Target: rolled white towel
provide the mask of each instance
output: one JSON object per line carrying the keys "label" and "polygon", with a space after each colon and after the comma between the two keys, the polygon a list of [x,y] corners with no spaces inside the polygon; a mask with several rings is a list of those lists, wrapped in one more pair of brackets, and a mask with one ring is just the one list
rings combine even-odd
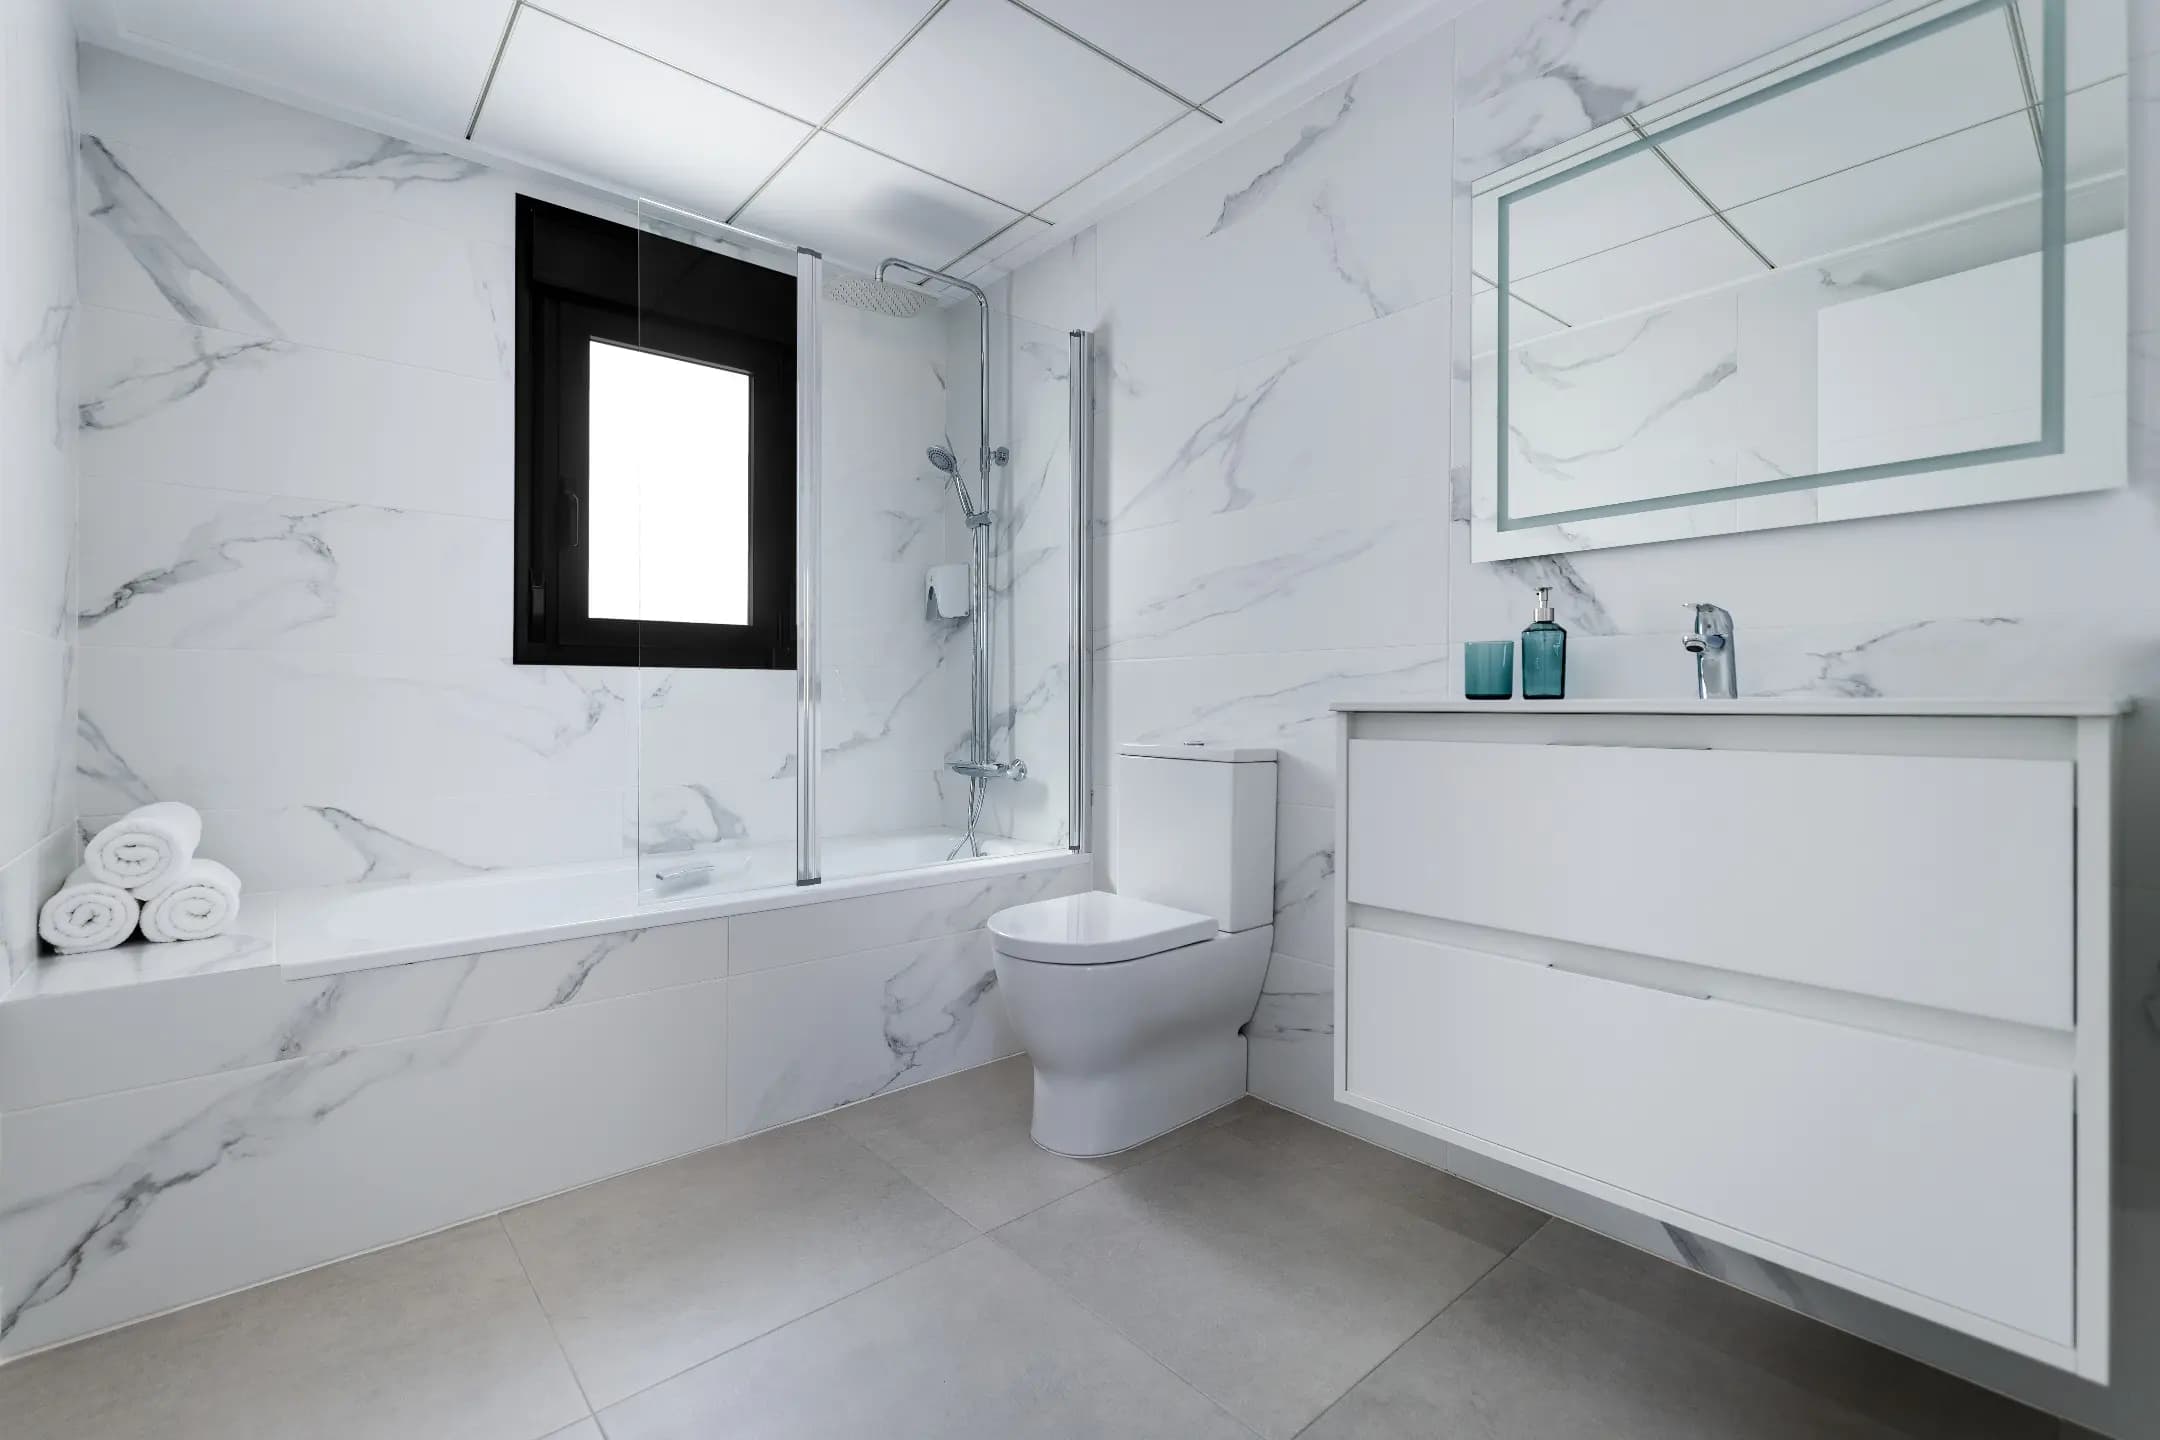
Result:
{"label": "rolled white towel", "polygon": [[61,954],[77,954],[110,949],[126,941],[133,933],[141,913],[141,903],[127,889],[96,879],[85,865],[73,872],[55,895],[46,900],[39,913],[39,934]]}
{"label": "rolled white towel", "polygon": [[86,846],[83,865],[100,881],[129,889],[141,898],[165,885],[193,856],[201,835],[201,818],[192,806],[168,800],[143,806],[101,829]]}
{"label": "rolled white towel", "polygon": [[187,863],[165,886],[142,898],[141,925],[144,938],[157,942],[200,940],[224,933],[235,921],[239,913],[241,882],[233,871],[216,861],[198,858]]}

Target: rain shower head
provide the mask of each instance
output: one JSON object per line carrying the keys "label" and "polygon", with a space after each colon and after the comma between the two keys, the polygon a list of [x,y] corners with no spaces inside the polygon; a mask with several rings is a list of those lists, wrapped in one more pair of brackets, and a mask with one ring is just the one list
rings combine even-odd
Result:
{"label": "rain shower head", "polygon": [[915,286],[891,284],[862,274],[835,269],[828,273],[822,292],[825,298],[870,313],[901,319],[913,318],[936,305],[938,300],[931,292]]}

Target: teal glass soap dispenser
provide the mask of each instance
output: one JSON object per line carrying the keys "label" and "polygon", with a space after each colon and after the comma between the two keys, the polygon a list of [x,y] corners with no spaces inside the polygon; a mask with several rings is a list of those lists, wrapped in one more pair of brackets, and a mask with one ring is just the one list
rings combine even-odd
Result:
{"label": "teal glass soap dispenser", "polygon": [[1536,606],[1532,623],[1521,634],[1521,665],[1522,695],[1524,699],[1562,699],[1565,693],[1566,645],[1567,631],[1555,622],[1550,587],[1539,587],[1536,592]]}

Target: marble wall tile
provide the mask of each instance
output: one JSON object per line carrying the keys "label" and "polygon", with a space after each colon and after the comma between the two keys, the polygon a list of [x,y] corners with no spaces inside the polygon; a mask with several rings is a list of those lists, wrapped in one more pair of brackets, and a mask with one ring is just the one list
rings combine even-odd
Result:
{"label": "marble wall tile", "polygon": [[529,1016],[7,1114],[8,1171],[0,1183],[0,1353],[11,1354],[426,1231],[726,1139],[726,984],[707,982]]}
{"label": "marble wall tile", "polygon": [[971,639],[967,628],[922,621],[919,609],[877,631],[866,629],[835,636],[824,667],[822,716],[823,761],[819,789],[820,823],[826,835],[871,834],[937,826],[949,791],[965,785],[944,769],[947,759],[964,758],[969,724]]}
{"label": "marble wall tile", "polygon": [[1097,616],[1096,653],[1110,661],[1168,656],[1436,644],[1446,640],[1445,493],[1425,476],[1368,477],[1351,489],[1098,539],[1097,565],[1108,587],[1106,611]]}
{"label": "marble wall tile", "polygon": [[1220,371],[1172,373],[1119,386],[1105,412],[1096,519],[1099,530],[1115,532],[1310,497],[1317,477],[1326,477],[1330,494],[1358,490],[1376,476],[1399,475],[1413,456],[1439,466],[1446,452],[1446,410],[1433,403],[1434,376],[1445,372],[1450,338],[1445,301],[1432,301]]}
{"label": "marble wall tile", "polygon": [[[203,811],[202,853],[222,859],[253,889],[274,889],[394,880],[467,878],[496,870],[622,860],[634,856],[635,794],[628,788],[514,792],[434,788],[422,777],[406,787],[369,793],[363,813],[331,795],[308,802]],[[84,813],[78,824],[86,836],[125,812]]]}
{"label": "marble wall tile", "polygon": [[[311,981],[287,981],[270,961],[267,940],[244,933],[256,946],[221,969],[93,989],[67,989],[65,973],[75,957],[48,959],[40,968],[56,972],[50,984],[0,1007],[0,1113],[269,1064],[719,979],[727,970],[727,921],[714,919],[362,971]],[[267,932],[269,921],[249,922]]]}
{"label": "marble wall tile", "polygon": [[636,740],[639,848],[644,854],[666,854],[707,846],[776,843],[791,847],[795,830],[796,677],[793,671],[735,671],[700,669],[649,669],[638,672],[639,701]]}
{"label": "marble wall tile", "polygon": [[1449,51],[1445,34],[1422,39],[1224,151],[1097,227],[1097,272],[1104,339],[1114,347],[1117,383],[1144,387],[1190,373],[1212,373],[1448,293],[1447,268],[1435,263],[1434,237],[1447,233],[1448,181],[1430,159],[1449,150]]}
{"label": "marble wall tile", "polygon": [[[1070,542],[1016,553],[1000,552],[994,560],[993,594],[1000,604],[993,656],[993,749],[1002,758],[1018,758],[1028,766],[1027,779],[996,784],[988,802],[996,834],[1045,843],[1061,843],[1066,839],[1072,745],[1070,635],[1073,618]],[[1066,500],[1061,492],[1057,502],[1061,512]]]}
{"label": "marble wall tile", "polygon": [[80,652],[73,756],[80,808],[86,814],[116,814],[160,799],[178,799],[202,808],[275,805],[284,794],[272,757],[286,737],[278,724],[278,696],[285,674],[275,657],[243,651],[200,651],[92,646]]}
{"label": "marble wall tile", "polygon": [[1157,743],[1194,739],[1275,747],[1279,752],[1278,802],[1332,807],[1334,794],[1335,719],[1328,706],[1338,700],[1447,693],[1452,672],[1444,645],[1227,654],[1157,660],[1107,661],[1098,666],[1104,677],[1107,785],[1115,787],[1115,746],[1129,742]]}
{"label": "marble wall tile", "polygon": [[988,932],[974,931],[735,976],[730,980],[729,1093],[731,1135],[744,1135],[1009,1055],[1021,1048],[999,1001]]}
{"label": "marble wall tile", "polygon": [[1335,811],[1330,807],[1278,803],[1275,846],[1274,953],[1332,967],[1335,951]]}
{"label": "marble wall tile", "polygon": [[438,771],[457,789],[480,791],[619,787],[634,764],[639,718],[620,671],[551,666],[520,667],[485,659],[339,655],[293,656],[244,651],[190,651],[90,646],[82,653],[76,763],[85,810],[110,812],[169,797],[212,808],[338,802],[364,814],[369,793],[409,789],[415,776]]}
{"label": "marble wall tile", "polygon": [[69,766],[74,649],[67,641],[0,627],[0,755],[7,759],[0,767],[0,853],[13,858],[69,823],[73,808],[73,777]]}
{"label": "marble wall tile", "polygon": [[1006,556],[1068,546],[1071,532],[1070,371],[1070,335],[992,311],[993,352],[998,364],[999,440],[1011,451],[1011,460],[993,476],[992,503],[1003,519],[993,535],[993,551]]}
{"label": "marble wall tile", "polygon": [[78,345],[79,287],[75,256],[74,147],[77,103],[72,26],[65,5],[54,0],[25,0],[0,15],[0,482],[0,756],[0,968],[0,988],[11,982],[35,954],[35,907],[57,883],[60,861],[72,859],[73,777],[66,756],[73,655],[72,565],[75,506],[74,358]]}
{"label": "marble wall tile", "polygon": [[56,830],[30,849],[0,865],[0,998],[34,969],[41,944],[37,932],[37,916],[43,901],[58,889],[80,859],[73,830]]}
{"label": "marble wall tile", "polygon": [[[184,186],[220,178],[247,180],[460,234],[507,225],[515,195],[522,191],[593,209],[593,197],[534,175],[522,175],[441,153],[88,45],[80,53],[88,129],[114,144],[157,155],[175,181]],[[618,203],[618,211],[627,219],[633,207]]]}
{"label": "marble wall tile", "polygon": [[213,489],[507,519],[512,507],[512,388],[509,380],[465,377],[156,316],[92,307],[83,316],[80,410],[82,462],[86,475],[117,480],[148,480]]}
{"label": "marble wall tile", "polygon": [[481,655],[506,655],[511,623],[511,532],[506,521],[287,496],[262,495],[97,477],[84,482],[79,617],[84,644]]}
{"label": "marble wall tile", "polygon": [[82,190],[89,209],[81,237],[83,299],[101,306],[468,376],[498,380],[509,375],[504,318],[510,314],[512,270],[506,234],[449,243],[441,231],[252,178],[204,171],[158,150],[97,132],[95,92],[82,142]]}
{"label": "marble wall tile", "polygon": [[1326,1117],[1341,1109],[1333,1101],[1334,974],[1332,964],[1317,964],[1278,953],[1271,958],[1255,1014],[1248,1026],[1248,1090],[1268,1102],[1312,1116]]}
{"label": "marble wall tile", "polygon": [[749,913],[731,918],[730,969],[736,975],[852,953],[958,934],[981,927],[996,911],[1029,901],[1086,890],[1089,878],[1085,866],[1058,867]]}
{"label": "marble wall tile", "polygon": [[1091,226],[992,286],[992,307],[1045,329],[1061,338],[1073,329],[1093,329],[1098,322],[1096,230]]}

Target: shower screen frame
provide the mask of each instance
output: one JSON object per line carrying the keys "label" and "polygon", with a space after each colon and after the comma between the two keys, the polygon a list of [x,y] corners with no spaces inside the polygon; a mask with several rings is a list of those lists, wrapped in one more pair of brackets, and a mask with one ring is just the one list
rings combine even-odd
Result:
{"label": "shower screen frame", "polygon": [[[822,656],[819,637],[822,622],[823,324],[821,309],[826,261],[819,251],[797,247],[796,531],[797,643],[796,885],[804,887],[823,883],[818,783],[821,767]],[[1067,644],[1068,736],[1067,812],[1064,849],[1087,854],[1091,841],[1092,777],[1090,725],[1090,565],[1093,398],[1092,332],[1075,330],[1068,333],[1068,449],[1071,471],[1068,569],[1071,587]]]}

